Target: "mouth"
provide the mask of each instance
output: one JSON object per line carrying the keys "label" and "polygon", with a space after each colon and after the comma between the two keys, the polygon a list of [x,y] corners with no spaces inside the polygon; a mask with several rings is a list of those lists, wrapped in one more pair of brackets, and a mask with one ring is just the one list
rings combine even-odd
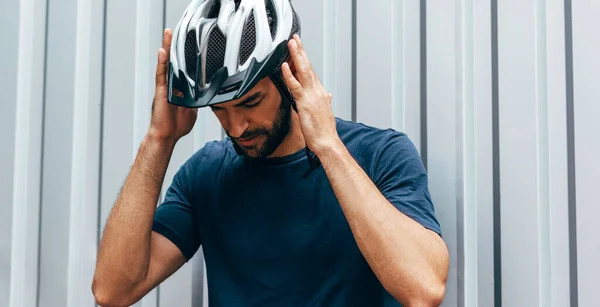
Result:
{"label": "mouth", "polygon": [[245,138],[240,138],[236,139],[236,141],[240,146],[247,147],[253,146],[257,141],[258,140],[258,136],[253,136],[255,137]]}

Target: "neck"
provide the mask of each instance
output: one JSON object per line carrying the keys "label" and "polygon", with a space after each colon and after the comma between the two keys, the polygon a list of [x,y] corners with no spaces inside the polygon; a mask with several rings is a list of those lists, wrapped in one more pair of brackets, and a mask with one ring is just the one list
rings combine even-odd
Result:
{"label": "neck", "polygon": [[291,125],[289,134],[287,135],[279,146],[269,157],[273,158],[286,156],[294,153],[304,148],[306,145],[301,129],[298,115],[296,112],[292,112],[291,117]]}

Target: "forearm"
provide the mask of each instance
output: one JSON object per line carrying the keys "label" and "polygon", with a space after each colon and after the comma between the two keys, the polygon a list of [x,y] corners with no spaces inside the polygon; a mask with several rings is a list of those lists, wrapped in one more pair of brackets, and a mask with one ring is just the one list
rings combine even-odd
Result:
{"label": "forearm", "polygon": [[159,140],[148,135],[142,142],[134,163],[108,218],[99,247],[96,271],[94,278],[94,285],[100,284],[115,289],[126,289],[145,279],[149,265],[152,222],[165,173],[174,147],[174,143]]}
{"label": "forearm", "polygon": [[380,192],[368,176],[356,162],[341,142],[334,144],[319,156],[334,192],[342,208],[360,250],[376,275],[386,289],[405,306],[437,305],[443,296],[448,263],[447,249],[441,238],[395,208]]}

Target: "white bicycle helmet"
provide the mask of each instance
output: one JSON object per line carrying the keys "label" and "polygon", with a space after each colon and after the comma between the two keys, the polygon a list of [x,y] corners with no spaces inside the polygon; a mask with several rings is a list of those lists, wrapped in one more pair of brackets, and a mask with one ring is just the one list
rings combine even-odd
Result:
{"label": "white bicycle helmet", "polygon": [[[250,90],[263,78],[270,77],[285,99],[293,100],[281,77],[281,66],[289,56],[287,43],[294,33],[300,33],[300,22],[289,0],[193,0],[186,9],[174,30],[170,53],[168,93],[169,101],[173,104],[188,107],[204,107],[240,98]],[[173,89],[180,91],[184,97],[174,96]]]}

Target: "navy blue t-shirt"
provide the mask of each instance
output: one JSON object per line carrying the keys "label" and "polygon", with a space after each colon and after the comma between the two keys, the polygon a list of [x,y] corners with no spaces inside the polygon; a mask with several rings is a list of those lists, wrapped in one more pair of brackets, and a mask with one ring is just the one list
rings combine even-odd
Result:
{"label": "navy blue t-shirt", "polygon": [[[209,142],[181,166],[167,192],[164,202],[157,208],[153,228],[176,244],[189,261],[202,244],[206,264],[210,306],[400,306],[385,290],[359,250],[350,228],[322,167],[314,171],[306,178],[301,178],[309,166],[304,149],[286,157],[256,160],[236,154],[230,140]],[[384,130],[336,118],[338,134],[351,154],[388,200],[399,210],[425,227],[441,234],[428,189],[427,176],[420,157],[413,144],[405,134],[390,129]]]}

